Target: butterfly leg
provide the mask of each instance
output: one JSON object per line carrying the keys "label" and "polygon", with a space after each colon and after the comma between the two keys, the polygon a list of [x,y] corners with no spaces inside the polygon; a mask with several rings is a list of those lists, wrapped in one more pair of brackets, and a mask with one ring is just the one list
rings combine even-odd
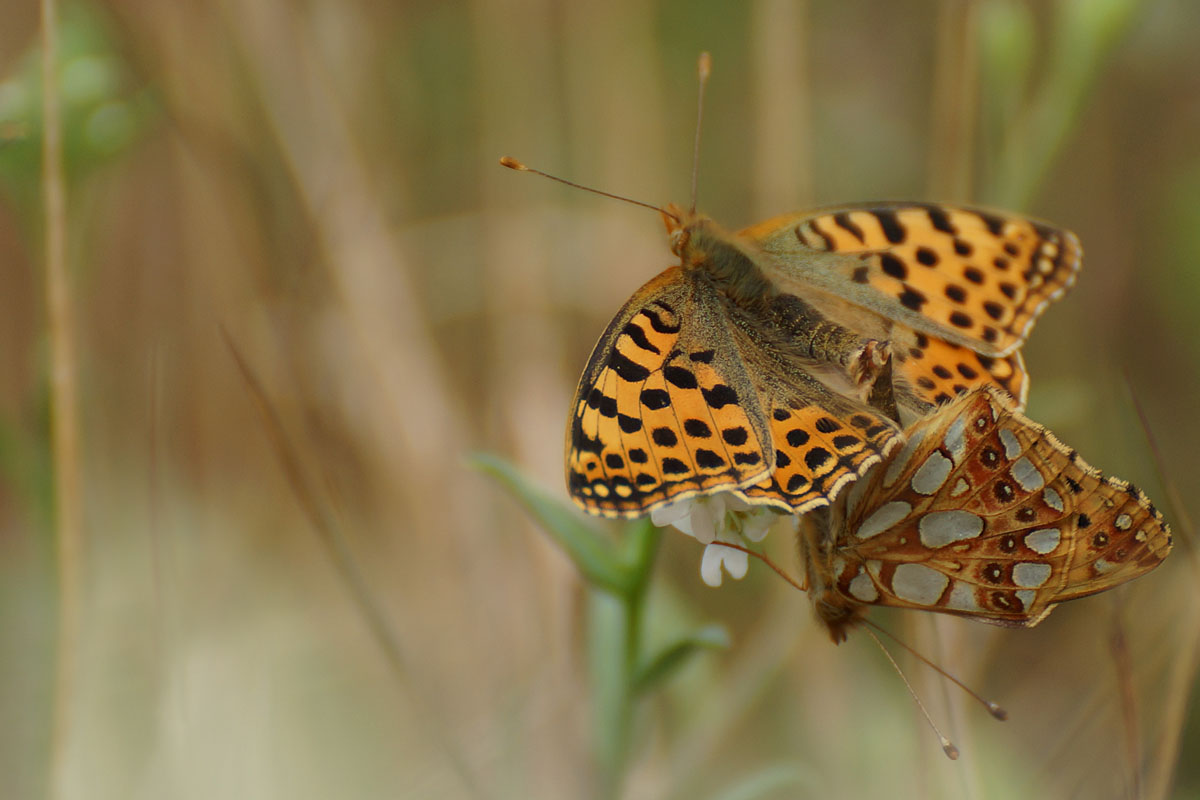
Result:
{"label": "butterfly leg", "polygon": [[882,356],[885,360],[875,368],[871,374],[870,390],[865,399],[867,404],[880,411],[893,420],[899,422],[900,418],[894,388],[892,359],[889,344],[872,341],[864,349],[864,359],[874,359]]}
{"label": "butterfly leg", "polygon": [[840,365],[846,373],[860,400],[880,411],[898,423],[900,419],[893,388],[892,348],[889,342],[863,338],[832,323],[824,323],[837,330],[827,330],[825,336],[814,337],[814,343],[819,344],[814,353],[822,359]]}

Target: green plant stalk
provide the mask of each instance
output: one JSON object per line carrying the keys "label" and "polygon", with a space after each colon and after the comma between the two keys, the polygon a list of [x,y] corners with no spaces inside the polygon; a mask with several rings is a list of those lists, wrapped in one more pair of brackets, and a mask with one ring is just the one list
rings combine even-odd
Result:
{"label": "green plant stalk", "polygon": [[588,631],[593,693],[593,755],[597,771],[595,796],[601,800],[609,800],[620,796],[628,766],[633,734],[633,717],[638,694],[637,677],[642,658],[642,635],[645,612],[645,597],[661,537],[661,531],[647,519],[631,523],[626,530],[624,544],[625,563],[633,577],[625,592],[616,593],[595,589],[590,590]]}
{"label": "green plant stalk", "polygon": [[[1076,128],[1090,91],[1098,80],[1109,57],[1123,36],[1129,32],[1144,4],[1141,0],[1060,0],[1055,7],[1055,45],[1043,84],[1020,116],[1012,124],[997,155],[990,182],[983,192],[986,202],[1002,207],[1022,209],[1028,207],[1056,157]],[[983,87],[986,95],[993,90],[989,87]],[[1008,94],[999,88],[996,94]]]}

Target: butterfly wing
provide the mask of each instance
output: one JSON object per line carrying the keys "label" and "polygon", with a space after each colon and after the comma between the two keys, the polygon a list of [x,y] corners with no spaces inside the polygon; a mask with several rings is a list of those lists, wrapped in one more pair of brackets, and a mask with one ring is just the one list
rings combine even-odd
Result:
{"label": "butterfly wing", "polygon": [[783,356],[759,345],[730,318],[731,310],[707,281],[673,266],[638,290],[612,321],[592,353],[573,402],[568,428],[566,460],[569,493],[585,511],[611,517],[638,516],[669,502],[720,491],[732,491],[753,504],[773,506],[791,512],[821,505],[883,456],[901,438],[895,425],[858,403],[834,394]]}
{"label": "butterfly wing", "polygon": [[864,404],[830,390],[806,371],[806,365],[788,358],[784,353],[748,339],[739,333],[740,351],[754,378],[767,419],[775,452],[772,472],[762,480],[746,487],[742,495],[750,502],[771,504],[799,515],[825,505],[845,487],[864,474],[904,440],[896,424]]}
{"label": "butterfly wing", "polygon": [[[874,203],[828,208],[777,217],[741,231],[740,235],[771,255],[787,277],[821,289],[918,331],[993,358],[1003,358],[1020,347],[1040,313],[1074,283],[1081,263],[1081,246],[1072,233],[1018,216],[954,206],[914,203]],[[856,258],[820,258],[819,253],[858,254]]]}
{"label": "butterfly wing", "polygon": [[[906,446],[882,468],[852,490],[835,508],[829,530],[834,537],[824,566],[830,591],[843,606],[874,604],[965,615],[1000,624],[1034,625],[1058,602],[1097,593],[1138,576],[1159,565],[1172,548],[1169,528],[1144,494],[1122,481],[1102,476],[1045,430],[1017,412],[1012,400],[990,387],[960,397],[910,429]],[[821,548],[808,546],[810,557]]]}
{"label": "butterfly wing", "polygon": [[1020,350],[998,359],[982,355],[968,348],[900,326],[891,331],[894,384],[898,404],[903,408],[915,409],[917,418],[926,415],[936,406],[949,401],[953,397],[987,385],[1000,387],[1016,400],[1018,409],[1024,409],[1028,390],[1028,379]]}

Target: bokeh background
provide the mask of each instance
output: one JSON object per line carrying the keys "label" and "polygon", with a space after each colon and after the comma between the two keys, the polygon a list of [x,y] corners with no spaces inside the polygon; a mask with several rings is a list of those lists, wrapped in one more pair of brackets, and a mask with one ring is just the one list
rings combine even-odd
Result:
{"label": "bokeh background", "polygon": [[[1120,590],[1067,605],[1029,632],[903,613],[873,615],[1011,711],[1003,725],[901,652],[899,659],[964,758],[948,762],[883,657],[863,635],[835,648],[812,621],[807,599],[757,565],[746,580],[710,590],[698,581],[699,545],[668,531],[649,596],[650,635],[714,621],[729,630],[731,648],[698,656],[638,709],[626,797],[1200,797],[1200,714],[1195,700],[1200,576],[1186,515],[1200,493],[1200,5],[1186,0],[862,0],[369,2],[340,0],[175,3],[65,2],[59,32],[80,411],[84,533],[79,634],[69,645],[74,687],[54,726],[59,554],[55,546],[40,175],[39,22],[35,3],[5,3],[0,35],[0,789],[4,797],[141,798],[588,798],[596,785],[587,658],[589,591],[569,561],[501,488],[465,465],[468,452],[497,452],[562,499],[562,435],[570,394],[595,337],[631,291],[672,261],[655,214],[499,168],[500,155],[653,203],[687,199],[699,51],[714,55],[700,166],[700,207],[732,228],[815,203],[891,198],[961,200],[1026,211],[1078,231],[1087,253],[1081,283],[1039,323],[1025,351],[1033,382],[1029,412],[1099,467],[1145,487],[1177,529],[1177,550],[1158,571]],[[768,549],[794,569],[790,542],[767,540]]]}

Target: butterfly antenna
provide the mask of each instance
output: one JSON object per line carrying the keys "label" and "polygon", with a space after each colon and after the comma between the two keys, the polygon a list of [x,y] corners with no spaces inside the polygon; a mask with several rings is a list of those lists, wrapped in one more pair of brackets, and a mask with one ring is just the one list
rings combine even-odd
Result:
{"label": "butterfly antenna", "polygon": [[505,156],[498,159],[501,165],[514,170],[528,172],[556,181],[571,187],[657,211],[681,223],[679,217],[658,206],[600,190],[570,181],[530,167],[511,157]]}
{"label": "butterfly antenna", "polygon": [[962,681],[929,659],[887,630],[870,620],[865,618],[860,621],[886,636],[920,661],[956,685],[986,708],[989,713],[997,720],[1004,721],[1008,719],[1008,714],[1006,710],[995,702],[985,699]]}
{"label": "butterfly antenna", "polygon": [[[1007,711],[997,703],[987,700],[955,676],[944,669],[884,628],[864,617],[861,621],[868,627],[867,632],[881,649],[899,675],[922,713],[939,738],[948,757],[955,760],[958,756],[958,749],[942,735],[901,669],[874,631],[881,633],[896,643],[920,661],[957,686],[986,708],[989,714],[998,720],[1005,721],[1008,717]],[[802,591],[807,591],[807,587],[803,585],[775,563],[766,555],[736,544],[724,542],[713,542],[728,548],[738,550],[756,558],[765,564],[792,586]]]}
{"label": "butterfly antenna", "polygon": [[694,140],[693,163],[691,191],[691,203],[690,212],[694,214],[697,206],[698,186],[698,170],[705,90],[711,71],[711,55],[707,52],[702,52],[699,57],[698,64],[698,92],[697,119]]}
{"label": "butterfly antenna", "polygon": [[949,759],[956,760],[959,756],[959,750],[948,738],[943,735],[934,722],[923,703],[901,668],[876,634],[869,627],[866,631],[879,647],[902,681],[927,722],[938,738],[942,748]]}

